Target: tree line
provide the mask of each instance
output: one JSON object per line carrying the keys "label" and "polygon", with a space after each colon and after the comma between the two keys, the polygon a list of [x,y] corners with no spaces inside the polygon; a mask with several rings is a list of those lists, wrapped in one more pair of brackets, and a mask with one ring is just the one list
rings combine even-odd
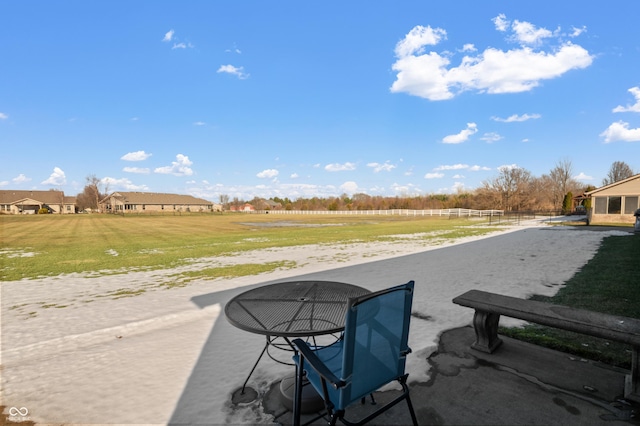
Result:
{"label": "tree line", "polygon": [[[326,210],[330,211],[349,210],[372,210],[405,209],[418,210],[460,208],[484,210],[495,209],[509,211],[535,210],[540,211],[562,211],[567,212],[573,209],[573,197],[597,188],[595,186],[581,183],[574,179],[574,170],[571,160],[564,159],[557,162],[548,173],[536,178],[528,169],[515,166],[504,166],[499,168],[497,175],[483,182],[480,187],[470,191],[461,190],[452,194],[436,194],[409,196],[373,196],[363,193],[322,198],[318,197],[292,199],[277,197],[267,199],[256,197],[250,200],[231,198],[225,194],[219,195],[219,201],[226,210],[232,206],[242,207],[247,202],[260,210],[268,210],[277,205],[285,210]],[[109,189],[96,175],[86,177],[86,184],[82,192],[76,196],[76,206],[81,211],[88,209],[98,211],[100,201],[108,195]],[[627,178],[634,175],[632,168],[623,161],[615,161],[601,185],[607,185]]]}
{"label": "tree line", "polygon": [[[484,210],[495,209],[509,211],[522,211],[526,210],[571,212],[575,207],[573,197],[595,189],[593,185],[581,183],[574,178],[574,170],[571,160],[559,160],[548,173],[536,178],[528,169],[515,166],[504,166],[499,168],[497,176],[482,182],[481,186],[471,191],[461,190],[452,194],[435,194],[415,196],[373,196],[362,193],[323,198],[318,197],[294,199],[274,197],[267,200],[257,197],[247,201],[235,198],[231,201],[227,195],[220,195],[220,201],[223,206],[242,206],[247,202],[253,205],[256,209],[267,210],[271,208],[273,203],[279,204],[281,208],[288,210],[368,210],[409,209],[416,210],[462,208]],[[607,185],[627,178],[634,175],[633,169],[624,162],[615,161],[601,185]]]}

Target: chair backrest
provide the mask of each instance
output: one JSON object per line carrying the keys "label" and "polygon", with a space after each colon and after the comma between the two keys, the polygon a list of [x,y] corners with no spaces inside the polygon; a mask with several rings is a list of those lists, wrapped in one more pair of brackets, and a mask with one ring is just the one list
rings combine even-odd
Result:
{"label": "chair backrest", "polygon": [[407,343],[414,286],[414,280],[405,284],[389,288],[350,300],[346,316],[342,372],[342,376],[349,384],[340,393],[339,408],[343,408],[388,383],[404,375],[406,356],[410,351]]}

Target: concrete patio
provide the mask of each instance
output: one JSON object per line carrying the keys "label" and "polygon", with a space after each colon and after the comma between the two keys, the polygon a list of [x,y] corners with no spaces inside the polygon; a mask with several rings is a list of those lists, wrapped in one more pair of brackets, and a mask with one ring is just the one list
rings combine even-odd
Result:
{"label": "concrete patio", "polygon": [[[446,331],[442,334],[438,350],[430,356],[431,378],[427,383],[411,383],[411,397],[420,425],[593,425],[640,424],[640,405],[623,399],[625,370],[582,359],[560,352],[503,337],[504,343],[494,354],[486,354],[469,348],[475,337],[472,327],[463,327]],[[284,425],[291,424],[291,413],[281,403],[279,383],[275,383],[263,400],[263,409],[274,416],[277,422]],[[412,424],[406,404],[402,402],[373,421],[376,425],[399,425]],[[356,406],[349,413],[356,418],[372,409],[368,401],[364,406]],[[377,392],[375,397],[379,404],[393,398],[396,391]],[[327,424],[321,418],[312,424]],[[311,419],[316,415],[305,415],[306,420]]]}

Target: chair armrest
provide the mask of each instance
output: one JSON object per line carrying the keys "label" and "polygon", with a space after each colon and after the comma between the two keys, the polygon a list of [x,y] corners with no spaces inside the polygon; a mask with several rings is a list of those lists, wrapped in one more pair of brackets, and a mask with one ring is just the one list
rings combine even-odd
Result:
{"label": "chair armrest", "polygon": [[314,351],[310,348],[308,344],[301,339],[294,339],[292,342],[296,349],[300,354],[302,359],[306,359],[307,363],[325,380],[331,384],[336,389],[346,386],[346,382],[336,377],[317,356]]}

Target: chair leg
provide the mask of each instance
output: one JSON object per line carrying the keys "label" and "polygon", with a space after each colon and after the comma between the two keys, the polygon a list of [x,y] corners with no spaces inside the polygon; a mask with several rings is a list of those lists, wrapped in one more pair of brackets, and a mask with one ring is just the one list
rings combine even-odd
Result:
{"label": "chair leg", "polygon": [[300,355],[299,361],[296,365],[296,374],[294,394],[293,413],[293,426],[300,426],[301,414],[301,409],[302,391],[304,371],[303,365],[304,363],[304,358]]}
{"label": "chair leg", "polygon": [[335,411],[332,415],[329,424],[331,426],[335,426],[336,424],[338,419],[343,419],[345,414],[344,410],[337,410],[339,411]]}
{"label": "chair leg", "polygon": [[407,393],[406,400],[408,407],[412,420],[414,426],[418,426],[418,424],[415,412],[414,411],[413,405],[410,398],[409,393],[408,395]]}

